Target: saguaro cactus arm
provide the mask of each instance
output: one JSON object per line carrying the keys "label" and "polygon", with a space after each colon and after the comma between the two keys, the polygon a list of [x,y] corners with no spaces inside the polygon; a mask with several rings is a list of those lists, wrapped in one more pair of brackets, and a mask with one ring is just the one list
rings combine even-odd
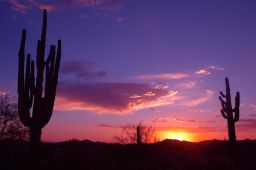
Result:
{"label": "saguaro cactus arm", "polygon": [[29,110],[31,107],[29,100],[29,98],[32,97],[28,95],[29,88],[30,70],[31,70],[30,63],[30,55],[28,54],[27,58],[27,62],[29,66],[26,66],[26,70],[25,79],[24,76],[24,71],[25,51],[26,35],[26,31],[24,28],[22,31],[22,35],[20,47],[18,57],[19,55],[18,74],[18,111],[21,123],[22,122],[26,127],[30,126],[31,121],[30,116],[30,112]]}
{"label": "saguaro cactus arm", "polygon": [[234,118],[234,122],[237,122],[239,120],[240,112],[240,108],[239,110],[240,106],[240,93],[238,92],[236,93],[235,102],[235,108],[233,110],[234,114],[235,112]]}
{"label": "saguaro cactus arm", "polygon": [[223,109],[221,109],[221,113],[223,117],[223,118],[227,119],[227,116]]}

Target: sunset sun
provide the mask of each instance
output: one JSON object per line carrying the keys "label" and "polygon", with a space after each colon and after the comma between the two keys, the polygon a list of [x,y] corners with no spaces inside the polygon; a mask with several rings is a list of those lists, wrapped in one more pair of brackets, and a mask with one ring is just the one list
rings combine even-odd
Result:
{"label": "sunset sun", "polygon": [[166,139],[172,139],[182,141],[193,141],[193,139],[191,135],[192,134],[190,134],[186,132],[172,131],[174,132],[167,132],[163,134],[163,138]]}

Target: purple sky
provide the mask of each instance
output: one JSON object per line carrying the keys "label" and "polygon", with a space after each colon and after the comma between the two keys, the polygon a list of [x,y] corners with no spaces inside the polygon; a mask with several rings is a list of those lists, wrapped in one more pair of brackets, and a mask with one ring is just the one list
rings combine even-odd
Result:
{"label": "purple sky", "polygon": [[240,120],[237,124],[237,135],[238,139],[251,138],[256,138],[256,94],[254,89],[256,85],[255,69],[256,59],[256,1],[232,1],[204,0],[200,1],[182,0],[60,0],[53,1],[33,0],[25,1],[19,0],[0,0],[0,50],[1,54],[0,71],[1,80],[0,91],[9,93],[13,96],[17,95],[16,91],[18,51],[22,28],[28,29],[26,52],[30,52],[35,57],[36,42],[40,36],[42,17],[41,9],[48,8],[48,19],[47,47],[61,39],[63,43],[61,72],[57,94],[54,114],[50,122],[45,128],[43,134],[43,140],[54,141],[65,140],[71,138],[111,141],[113,136],[118,134],[121,126],[131,123],[141,123],[155,127],[160,138],[168,137],[168,133],[186,132],[190,135],[189,139],[195,141],[216,138],[220,139],[227,138],[226,122],[219,113],[220,105],[218,100],[219,90],[224,90],[224,77],[229,76],[233,96],[238,89],[241,94],[241,113]]}

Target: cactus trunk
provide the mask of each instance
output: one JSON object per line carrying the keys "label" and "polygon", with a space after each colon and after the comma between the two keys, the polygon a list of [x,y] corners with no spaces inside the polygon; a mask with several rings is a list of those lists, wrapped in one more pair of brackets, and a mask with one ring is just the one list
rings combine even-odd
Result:
{"label": "cactus trunk", "polygon": [[228,78],[225,78],[226,90],[226,94],[220,91],[220,95],[219,98],[222,106],[221,113],[223,117],[223,118],[227,119],[228,128],[229,142],[231,143],[235,143],[236,141],[235,123],[239,120],[240,112],[239,108],[240,106],[240,93],[238,92],[236,93],[235,102],[235,106],[233,109],[232,106],[230,90],[229,82]]}
{"label": "cactus trunk", "polygon": [[42,129],[40,128],[35,127],[31,127],[29,128],[30,132],[30,150],[32,158],[36,160],[37,159],[39,158],[41,138],[41,133]]}
{"label": "cactus trunk", "polygon": [[141,137],[141,125],[138,125],[136,129],[137,131],[137,144],[142,144]]}
{"label": "cactus trunk", "polygon": [[231,143],[236,141],[236,137],[235,126],[235,122],[231,119],[227,119],[228,129],[229,140]]}

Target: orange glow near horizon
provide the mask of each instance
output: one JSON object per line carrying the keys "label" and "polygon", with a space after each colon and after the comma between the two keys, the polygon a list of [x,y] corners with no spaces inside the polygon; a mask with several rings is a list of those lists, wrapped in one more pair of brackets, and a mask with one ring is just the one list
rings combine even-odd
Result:
{"label": "orange glow near horizon", "polygon": [[193,136],[190,133],[182,131],[166,131],[168,132],[164,132],[160,135],[161,137],[161,139],[173,139],[181,141],[188,141],[193,142],[194,140]]}

